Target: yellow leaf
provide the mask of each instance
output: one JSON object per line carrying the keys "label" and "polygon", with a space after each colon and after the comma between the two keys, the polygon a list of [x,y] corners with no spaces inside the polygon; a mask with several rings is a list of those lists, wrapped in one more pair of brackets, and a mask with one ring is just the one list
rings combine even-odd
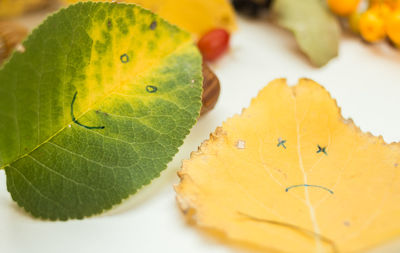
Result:
{"label": "yellow leaf", "polygon": [[185,215],[200,227],[220,232],[230,241],[239,242],[270,252],[353,252],[365,250],[396,237],[400,236],[400,147],[398,143],[386,144],[381,137],[375,137],[368,133],[363,133],[349,120],[343,119],[335,102],[324,88],[309,79],[301,79],[296,87],[288,87],[284,79],[279,79],[270,83],[241,115],[237,115],[225,122],[183,165],[180,175],[182,181],[176,188],[179,204]]}
{"label": "yellow leaf", "polygon": [[50,1],[46,0],[0,0],[0,19],[13,17],[16,16],[23,14],[23,13],[31,10],[38,9],[46,5]]}
{"label": "yellow leaf", "polygon": [[[219,28],[223,28],[230,32],[236,31],[236,24],[234,12],[228,0],[165,0],[161,1],[157,0],[118,0],[117,2],[133,3],[138,4],[158,14],[168,21],[192,33],[196,39],[200,37],[211,29]],[[83,1],[91,1],[89,0],[67,0],[67,2],[72,3]],[[99,0],[104,1],[111,2],[111,0]]]}

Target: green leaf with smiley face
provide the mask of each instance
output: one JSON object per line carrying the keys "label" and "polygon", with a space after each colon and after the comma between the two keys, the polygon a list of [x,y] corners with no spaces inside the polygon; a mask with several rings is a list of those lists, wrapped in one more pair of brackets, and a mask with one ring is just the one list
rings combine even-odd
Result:
{"label": "green leaf with smiley face", "polygon": [[170,24],[151,12],[133,4],[93,3],[89,2],[73,5],[53,15],[34,31],[24,43],[25,53],[16,52],[0,71],[0,113],[2,117],[0,124],[0,167],[6,170],[8,189],[15,201],[34,216],[54,220],[78,219],[100,213],[119,203],[158,176],[175,154],[199,115],[202,89],[201,57],[189,34]]}

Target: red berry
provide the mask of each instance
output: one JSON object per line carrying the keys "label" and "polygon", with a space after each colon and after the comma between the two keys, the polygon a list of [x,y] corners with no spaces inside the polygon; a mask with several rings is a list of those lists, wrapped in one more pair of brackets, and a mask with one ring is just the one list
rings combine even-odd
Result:
{"label": "red berry", "polygon": [[229,34],[226,30],[222,29],[213,29],[204,35],[198,42],[198,47],[203,56],[204,60],[211,61],[215,60],[216,59],[222,55],[227,49],[229,44],[230,35]]}

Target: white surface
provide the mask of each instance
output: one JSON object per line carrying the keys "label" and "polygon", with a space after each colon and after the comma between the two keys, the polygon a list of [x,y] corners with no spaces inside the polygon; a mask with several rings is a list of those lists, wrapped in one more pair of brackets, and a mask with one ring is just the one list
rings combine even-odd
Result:
{"label": "white surface", "polygon": [[[326,87],[337,101],[345,117],[351,117],[363,131],[369,131],[376,135],[383,135],[385,141],[400,141],[400,50],[396,51],[386,44],[376,45],[366,45],[356,38],[346,34],[341,41],[340,56],[321,69],[313,68],[299,51],[292,37],[289,33],[266,22],[239,19],[240,30],[232,37],[231,52],[212,66],[220,79],[222,87],[220,99],[215,109],[200,119],[174,159],[158,179],[122,204],[102,215],[80,221],[52,222],[36,220],[25,213],[14,203],[6,189],[4,171],[0,171],[0,253],[62,253],[83,252],[87,253],[132,252],[219,253],[240,251],[219,243],[186,224],[175,202],[175,194],[172,186],[179,181],[175,173],[180,167],[182,159],[187,159],[191,153],[224,120],[248,106],[251,99],[270,81],[279,77],[287,77],[290,84],[295,84],[298,78],[305,77],[313,79]],[[382,249],[375,252],[400,252],[400,243],[396,246]]]}

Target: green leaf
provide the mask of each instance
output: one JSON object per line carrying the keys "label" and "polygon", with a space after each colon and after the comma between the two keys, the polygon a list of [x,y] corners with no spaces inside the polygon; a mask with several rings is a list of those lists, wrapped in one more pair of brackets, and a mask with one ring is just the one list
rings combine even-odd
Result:
{"label": "green leaf", "polygon": [[329,11],[326,7],[325,2],[321,0],[275,0],[272,7],[273,11],[276,15],[277,22],[282,26],[292,31],[293,32],[301,50],[308,56],[313,64],[320,67],[328,63],[330,60],[338,55],[338,51],[340,35],[340,27],[336,18]]}
{"label": "green leaf", "polygon": [[135,5],[90,2],[73,5],[50,17],[24,41],[25,53],[15,53],[8,63],[0,70],[0,166],[6,169],[8,189],[15,201],[35,216],[53,220],[58,219],[81,218],[99,213],[119,203],[158,176],[175,154],[199,115],[202,89],[201,57],[189,34],[168,23],[150,12]]}

